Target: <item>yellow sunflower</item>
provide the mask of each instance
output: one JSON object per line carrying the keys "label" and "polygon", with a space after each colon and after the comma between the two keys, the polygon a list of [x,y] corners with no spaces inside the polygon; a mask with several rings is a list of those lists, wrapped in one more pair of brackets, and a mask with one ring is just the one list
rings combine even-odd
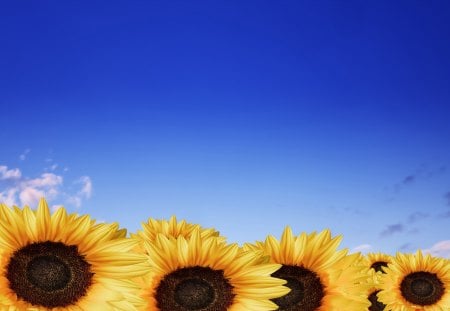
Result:
{"label": "yellow sunflower", "polygon": [[289,288],[282,286],[286,281],[269,276],[278,269],[281,265],[268,263],[264,264],[260,263],[253,252],[245,252],[235,244],[226,244],[215,236],[201,237],[201,230],[197,227],[191,232],[189,240],[181,235],[176,238],[170,238],[163,234],[158,234],[155,239],[144,243],[145,251],[151,266],[151,271],[142,281],[142,296],[148,303],[144,310],[155,311],[189,311],[193,310],[204,311],[251,311],[275,310],[277,306],[270,299],[282,296],[289,292]]}
{"label": "yellow sunflower", "polygon": [[172,216],[169,220],[159,220],[151,218],[148,219],[147,223],[142,223],[143,230],[138,230],[136,234],[130,233],[132,238],[136,238],[141,241],[151,241],[155,240],[158,234],[162,234],[168,237],[172,237],[176,238],[182,236],[188,239],[196,228],[200,229],[200,233],[202,238],[212,236],[219,237],[220,233],[212,228],[203,228],[199,225],[186,222],[185,220],[177,221],[176,217]]}
{"label": "yellow sunflower", "polygon": [[368,269],[361,265],[359,253],[347,255],[347,250],[336,251],[342,237],[331,238],[330,230],[325,230],[318,234],[314,232],[308,235],[304,233],[294,237],[290,228],[286,227],[280,241],[269,235],[264,242],[258,242],[254,245],[246,243],[244,249],[249,250],[262,249],[266,255],[270,256],[271,262],[282,264],[281,268],[271,275],[286,280],[291,292],[284,296],[273,300],[279,307],[280,311],[332,311],[337,310],[356,311],[367,310],[370,303],[364,293],[367,288]]}
{"label": "yellow sunflower", "polygon": [[374,273],[370,272],[367,281],[370,285],[369,287],[366,287],[366,292],[365,296],[366,296],[370,303],[370,305],[368,309],[370,311],[381,311],[385,310],[386,305],[379,300],[377,295],[380,291],[379,285],[380,281],[381,272],[378,272]]}
{"label": "yellow sunflower", "polygon": [[129,252],[137,245],[133,240],[121,238],[124,230],[117,230],[117,224],[94,224],[88,215],[77,217],[67,215],[65,209],[61,208],[51,215],[47,203],[42,198],[36,212],[27,207],[20,211],[16,208],[12,209],[2,204],[0,210],[0,309],[11,311],[47,311],[114,310],[137,310],[144,302],[138,295],[138,285],[128,279],[144,275],[149,268],[145,256]]}
{"label": "yellow sunflower", "polygon": [[[110,233],[112,233],[111,238],[126,238],[127,233],[127,229],[123,228],[119,230],[119,224],[116,222],[112,223],[110,223],[106,226],[111,226]],[[23,212],[26,208],[27,212],[33,212],[35,215],[37,212],[37,210],[33,210],[29,208],[30,207],[26,205],[22,208],[19,207],[15,205],[14,204],[12,208],[14,213],[21,215],[17,217],[22,217]],[[73,221],[75,219],[81,217],[77,213],[73,213],[68,215],[66,221],[69,222]],[[90,219],[91,224],[94,228],[94,230],[96,230],[95,228],[104,226],[104,224],[102,223],[95,223],[98,222],[94,219]],[[3,209],[0,209],[0,218],[5,219],[6,219],[6,216]],[[8,207],[4,204],[0,203],[0,205],[4,205],[4,208]]]}
{"label": "yellow sunflower", "polygon": [[370,252],[372,253],[367,253],[364,257],[363,256],[365,265],[370,268],[370,271],[383,273],[383,267],[387,267],[390,262],[391,264],[393,257],[387,254],[379,252]]}
{"label": "yellow sunflower", "polygon": [[442,258],[434,257],[428,254],[424,256],[420,250],[415,254],[407,254],[397,253],[392,262],[388,267],[383,269],[386,273],[381,275],[380,284],[381,291],[378,294],[379,300],[386,304],[386,309],[394,311],[414,311],[418,310],[431,311],[440,311],[449,310],[450,306],[450,261]]}
{"label": "yellow sunflower", "polygon": [[370,269],[370,276],[367,282],[371,282],[373,285],[368,289],[367,296],[371,304],[368,310],[371,311],[381,311],[385,310],[386,305],[379,301],[378,296],[377,296],[380,291],[379,285],[380,279],[380,275],[385,272],[383,271],[383,267],[387,267],[389,263],[392,263],[392,256],[379,252],[371,252],[362,257],[363,264]]}

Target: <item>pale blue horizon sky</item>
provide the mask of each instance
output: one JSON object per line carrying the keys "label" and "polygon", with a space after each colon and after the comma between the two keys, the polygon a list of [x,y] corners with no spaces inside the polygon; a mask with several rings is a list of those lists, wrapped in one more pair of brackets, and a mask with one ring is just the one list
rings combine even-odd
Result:
{"label": "pale blue horizon sky", "polygon": [[279,238],[285,225],[290,225],[295,233],[317,231],[330,227],[333,235],[343,235],[342,247],[390,253],[430,249],[434,254],[450,257],[450,87],[450,27],[448,23],[450,4],[444,1],[429,2],[413,1],[363,3],[351,0],[344,5],[333,1],[272,3],[268,1],[232,2],[134,2],[121,5],[94,1],[87,7],[71,2],[44,1],[23,7],[17,3],[3,3],[0,7],[0,31],[6,47],[0,51],[0,136],[3,146],[0,156],[0,200],[19,203],[34,202],[39,194],[45,194],[52,205],[64,204],[70,211],[90,214],[97,220],[116,221],[133,233],[150,217],[168,219],[171,215],[207,227],[215,227],[232,242],[240,243],[263,239],[270,233]]}

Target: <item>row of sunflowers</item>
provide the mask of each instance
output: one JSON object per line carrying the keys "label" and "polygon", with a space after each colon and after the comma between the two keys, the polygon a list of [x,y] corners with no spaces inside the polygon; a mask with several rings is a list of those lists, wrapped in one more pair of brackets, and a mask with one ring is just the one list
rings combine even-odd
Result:
{"label": "row of sunflowers", "polygon": [[168,220],[149,219],[140,230],[127,236],[126,229],[120,229],[117,223],[97,223],[88,215],[68,214],[63,207],[50,214],[47,202],[42,198],[36,210],[0,204],[0,310],[55,311],[159,310],[164,311],[260,311],[269,310],[300,311],[427,310],[450,310],[450,260],[420,253],[410,254],[397,253],[395,257],[380,253],[359,254],[338,249],[342,236],[332,237],[329,230],[295,235],[287,226],[279,240],[270,235],[263,241],[240,245],[228,243],[216,230],[176,220],[175,216]]}

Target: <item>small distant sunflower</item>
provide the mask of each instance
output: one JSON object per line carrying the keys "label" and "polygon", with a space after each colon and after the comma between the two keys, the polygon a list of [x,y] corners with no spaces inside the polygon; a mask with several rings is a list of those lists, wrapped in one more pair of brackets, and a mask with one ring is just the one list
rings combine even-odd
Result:
{"label": "small distant sunflower", "polygon": [[181,236],[189,240],[194,230],[199,229],[202,238],[211,237],[218,237],[221,241],[225,242],[225,237],[221,236],[219,232],[212,228],[204,228],[197,224],[188,223],[185,220],[177,221],[177,217],[173,216],[168,220],[159,220],[152,218],[148,219],[147,223],[142,223],[142,230],[139,230],[135,233],[130,233],[130,237],[138,241],[139,245],[135,249],[135,251],[142,252],[144,249],[144,241],[154,241],[159,233],[167,237],[172,238],[177,238]]}
{"label": "small distant sunflower", "polygon": [[388,266],[388,264],[392,263],[392,256],[380,252],[374,253],[373,252],[365,255],[363,259],[365,265],[370,268],[370,272],[371,276],[369,280],[375,285],[368,289],[368,298],[371,304],[368,310],[371,311],[381,311],[385,310],[386,305],[384,303],[380,302],[377,295],[380,291],[379,284],[381,274],[384,273],[383,268]]}
{"label": "small distant sunflower", "polygon": [[176,238],[182,236],[188,239],[196,228],[200,229],[200,233],[202,238],[212,236],[219,237],[220,233],[212,228],[202,228],[199,224],[195,224],[189,223],[184,220],[178,221],[174,215],[168,220],[159,220],[151,218],[148,219],[147,223],[142,223],[143,230],[138,230],[136,234],[131,233],[131,237],[136,238],[147,241],[155,240],[158,234],[162,234],[168,237],[172,237]]}
{"label": "small distant sunflower", "polygon": [[275,310],[277,306],[269,300],[284,295],[290,290],[283,285],[286,281],[269,276],[281,266],[279,264],[261,264],[253,252],[245,252],[235,244],[227,244],[216,237],[210,236],[202,238],[200,228],[195,228],[188,239],[181,235],[176,238],[171,238],[159,233],[153,241],[146,241],[144,244],[151,268],[150,272],[142,281],[143,287],[141,297],[145,299],[148,303],[144,310],[157,311],[236,311],[252,310],[256,311]]}
{"label": "small distant sunflower", "polygon": [[371,253],[367,253],[364,257],[364,261],[367,266],[374,272],[379,272],[384,273],[383,268],[388,266],[388,264],[392,262],[393,257],[387,254],[386,254],[379,252],[375,253],[373,252]]}
{"label": "small distant sunflower", "polygon": [[244,249],[249,250],[262,249],[266,255],[270,256],[270,262],[282,264],[281,268],[272,274],[272,276],[287,280],[287,285],[291,290],[287,295],[272,300],[279,306],[279,311],[321,311],[340,310],[357,311],[366,310],[370,303],[364,295],[368,274],[368,270],[360,264],[360,253],[347,255],[347,250],[336,251],[342,237],[331,238],[330,230],[325,230],[318,234],[314,232],[308,235],[304,232],[298,236],[293,236],[291,229],[286,227],[280,241],[269,235],[264,242],[258,242],[254,245],[250,244],[244,244]]}
{"label": "small distant sunflower", "polygon": [[420,250],[415,254],[407,254],[397,253],[392,262],[388,267],[383,269],[386,273],[381,275],[380,284],[381,291],[378,294],[379,300],[386,304],[386,309],[394,311],[413,311],[420,310],[429,311],[448,310],[450,303],[450,261],[442,258],[434,257],[428,254],[424,256]]}
{"label": "small distant sunflower", "polygon": [[87,214],[80,217],[66,214],[65,208],[61,208],[51,215],[47,204],[43,198],[35,212],[26,206],[23,210],[17,208],[11,209],[4,204],[0,206],[0,275],[0,309],[12,311],[55,311],[104,310],[136,310],[145,302],[138,295],[138,285],[128,279],[144,275],[149,269],[144,255],[130,253],[137,242],[123,238],[123,230],[118,230],[117,224],[94,224]]}
{"label": "small distant sunflower", "polygon": [[375,289],[374,291],[373,289],[368,297],[368,298],[371,304],[368,309],[370,311],[382,311],[386,310],[386,305],[378,300],[378,296],[377,296],[380,291],[379,289]]}
{"label": "small distant sunflower", "polygon": [[380,291],[379,285],[380,281],[381,272],[377,272],[375,273],[369,273],[370,276],[367,281],[367,282],[372,285],[368,287],[366,292],[366,296],[370,303],[370,305],[368,309],[368,311],[384,311],[386,306],[385,304],[380,301],[379,302],[378,296],[377,296]]}

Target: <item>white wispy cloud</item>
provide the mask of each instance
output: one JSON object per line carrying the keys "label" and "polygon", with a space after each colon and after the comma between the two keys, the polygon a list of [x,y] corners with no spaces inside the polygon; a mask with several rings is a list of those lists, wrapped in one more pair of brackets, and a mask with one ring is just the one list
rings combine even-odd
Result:
{"label": "white wispy cloud", "polygon": [[6,181],[6,189],[0,192],[0,201],[4,202],[9,205],[16,205],[25,206],[23,205],[35,206],[41,197],[45,197],[50,201],[57,197],[60,192],[60,189],[63,183],[63,177],[52,173],[44,173],[35,178],[24,178],[20,170],[17,168],[9,170],[7,167],[3,166],[3,177],[2,179]]}
{"label": "white wispy cloud", "polygon": [[90,198],[92,194],[92,182],[89,176],[83,176],[81,177],[80,177],[79,181],[82,185],[82,187],[80,191],[80,195],[84,196],[86,198]]}
{"label": "white wispy cloud", "polygon": [[373,249],[372,245],[368,244],[362,244],[355,247],[350,250],[351,253],[359,252],[366,253],[372,250]]}
{"label": "white wispy cloud", "polygon": [[57,205],[52,205],[50,208],[52,212],[56,212],[59,208],[63,207],[63,205],[55,204]]}
{"label": "white wispy cloud", "polygon": [[45,167],[44,170],[47,171],[56,171],[59,166],[59,164],[55,163],[53,159],[49,158],[45,159],[45,162],[48,163],[49,166]]}
{"label": "white wispy cloud", "polygon": [[69,204],[73,205],[77,208],[80,208],[82,203],[82,199],[79,196],[75,195],[71,195],[73,196],[69,196],[67,200]]}
{"label": "white wispy cloud", "polygon": [[13,188],[10,188],[0,192],[0,203],[4,203],[10,206],[13,205],[17,205],[16,200],[17,193],[17,189]]}
{"label": "white wispy cloud", "polygon": [[0,166],[0,180],[17,179],[19,179],[21,176],[21,171],[18,169],[8,169],[8,167],[6,166]]}
{"label": "white wispy cloud", "polygon": [[23,153],[19,155],[19,159],[22,161],[24,161],[29,153],[30,153],[31,150],[30,149],[26,149]]}
{"label": "white wispy cloud", "polygon": [[77,207],[77,208],[81,206],[83,200],[88,199],[91,197],[92,193],[92,182],[90,177],[88,176],[82,176],[77,180],[73,183],[80,186],[80,190],[78,191],[74,194],[69,196],[68,201],[73,205]]}
{"label": "white wispy cloud", "polygon": [[39,199],[46,196],[44,191],[35,188],[29,187],[26,188],[20,191],[19,197],[20,199],[21,205],[36,206],[39,201]]}
{"label": "white wispy cloud", "polygon": [[450,258],[450,240],[444,240],[436,243],[429,248],[423,250],[423,253],[431,254],[433,256],[441,257],[446,258]]}
{"label": "white wispy cloud", "polygon": [[23,184],[27,186],[38,188],[43,188],[47,187],[51,188],[59,185],[62,184],[63,180],[62,176],[59,176],[55,174],[51,173],[43,173],[40,177],[23,181]]}
{"label": "white wispy cloud", "polygon": [[10,206],[12,205],[23,206],[27,205],[31,207],[36,207],[41,197],[45,197],[49,203],[53,203],[52,208],[53,210],[62,205],[73,205],[78,208],[81,206],[83,201],[90,198],[92,194],[92,182],[90,176],[83,176],[77,179],[74,183],[76,186],[75,190],[65,188],[63,183],[64,181],[63,176],[50,172],[46,172],[35,178],[24,177],[19,168],[10,169],[6,166],[0,166],[0,180],[3,182],[0,185],[0,202],[4,203]]}

